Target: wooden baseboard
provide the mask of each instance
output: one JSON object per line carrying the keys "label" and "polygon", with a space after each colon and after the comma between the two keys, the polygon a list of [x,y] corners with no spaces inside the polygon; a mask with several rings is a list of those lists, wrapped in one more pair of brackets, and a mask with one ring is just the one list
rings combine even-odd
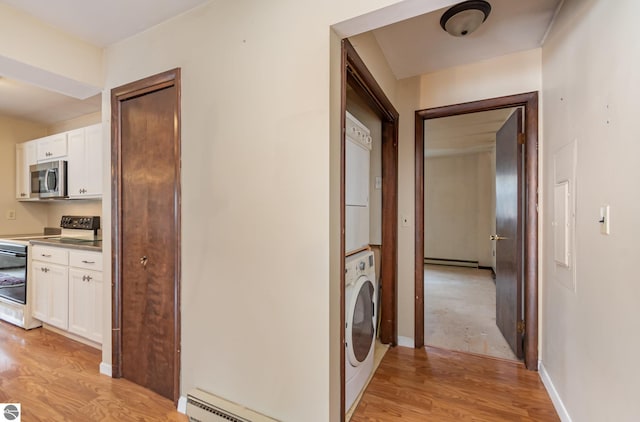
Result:
{"label": "wooden baseboard", "polygon": [[455,266],[475,268],[479,267],[479,261],[466,260],[452,259],[442,258],[424,257],[424,264],[436,265]]}

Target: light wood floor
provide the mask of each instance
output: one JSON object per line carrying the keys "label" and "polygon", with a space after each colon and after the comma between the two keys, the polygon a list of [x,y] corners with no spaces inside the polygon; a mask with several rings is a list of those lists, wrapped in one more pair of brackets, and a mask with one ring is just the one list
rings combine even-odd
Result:
{"label": "light wood floor", "polygon": [[177,413],[173,402],[124,379],[115,379],[99,374],[100,351],[40,328],[27,331],[0,321],[0,403],[20,402],[24,421],[183,421],[187,421],[187,416]]}
{"label": "light wood floor", "polygon": [[397,347],[389,349],[384,357],[350,422],[392,421],[413,422],[436,421],[560,421],[537,372],[527,371],[520,363],[433,348],[417,349]]}

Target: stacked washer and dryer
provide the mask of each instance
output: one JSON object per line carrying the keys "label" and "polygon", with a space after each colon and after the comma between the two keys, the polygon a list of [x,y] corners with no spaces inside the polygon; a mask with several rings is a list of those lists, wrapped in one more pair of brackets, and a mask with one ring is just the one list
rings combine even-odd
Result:
{"label": "stacked washer and dryer", "polygon": [[375,271],[374,256],[370,250],[361,250],[369,247],[369,198],[370,160],[372,141],[369,129],[347,111],[346,116],[346,138],[345,217],[345,243],[347,256],[345,260],[345,314],[346,318],[345,339],[345,409],[350,409],[367,382],[373,370],[378,311],[377,307],[378,287]]}

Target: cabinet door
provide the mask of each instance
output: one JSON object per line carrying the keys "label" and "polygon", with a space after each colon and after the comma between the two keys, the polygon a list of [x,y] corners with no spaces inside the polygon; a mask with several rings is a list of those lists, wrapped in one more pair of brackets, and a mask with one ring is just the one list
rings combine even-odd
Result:
{"label": "cabinet door", "polygon": [[38,161],[43,162],[61,158],[67,155],[67,132],[64,133],[48,136],[37,141],[37,157]]}
{"label": "cabinet door", "polygon": [[44,271],[48,264],[40,262],[33,261],[31,267],[31,273],[30,271],[28,282],[33,283],[31,287],[33,293],[32,316],[35,318],[48,323],[49,305],[48,307],[50,294],[49,289],[49,284],[46,279],[46,274]]}
{"label": "cabinet door", "polygon": [[26,172],[25,167],[26,163],[25,152],[25,144],[16,144],[16,199],[26,199],[28,196],[28,191],[25,189],[26,185]]}
{"label": "cabinet door", "polygon": [[75,268],[69,268],[69,331],[94,341],[101,343],[102,339],[102,276],[101,272]]}
{"label": "cabinet door", "polygon": [[21,200],[30,200],[30,171],[29,166],[37,163],[36,142],[32,141],[21,143],[16,145],[16,199]]}
{"label": "cabinet door", "polygon": [[85,128],[85,162],[87,163],[85,195],[101,196],[103,192],[102,183],[103,158],[102,145],[102,124],[97,124]]}
{"label": "cabinet door", "polygon": [[96,197],[102,195],[102,124],[97,124],[73,131],[69,132],[68,167],[68,192],[70,198],[79,197]]}
{"label": "cabinet door", "polygon": [[86,172],[87,164],[85,160],[85,129],[82,128],[68,133],[68,158],[67,175],[68,193],[69,197],[82,196],[86,180]]}
{"label": "cabinet door", "polygon": [[56,327],[67,330],[68,326],[68,301],[69,297],[68,280],[68,267],[65,267],[57,265],[47,264],[48,271],[46,273],[50,294],[48,323]]}

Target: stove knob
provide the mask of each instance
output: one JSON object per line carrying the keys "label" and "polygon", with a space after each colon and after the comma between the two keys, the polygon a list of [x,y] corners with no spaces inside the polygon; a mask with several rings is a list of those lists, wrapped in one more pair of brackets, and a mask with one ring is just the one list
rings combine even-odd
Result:
{"label": "stove knob", "polygon": [[365,263],[366,262],[362,261],[359,263],[359,267],[360,271],[364,271],[365,269]]}

